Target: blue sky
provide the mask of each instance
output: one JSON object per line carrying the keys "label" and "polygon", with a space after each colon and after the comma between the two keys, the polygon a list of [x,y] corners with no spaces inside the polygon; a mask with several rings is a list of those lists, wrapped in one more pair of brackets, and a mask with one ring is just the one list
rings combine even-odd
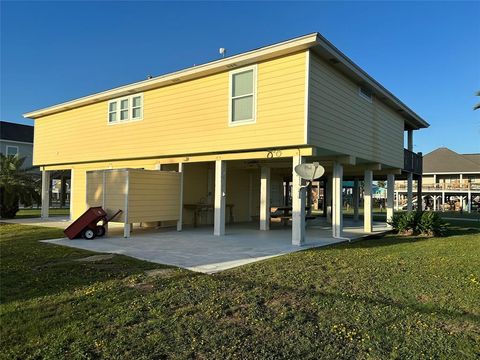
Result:
{"label": "blue sky", "polygon": [[33,123],[22,118],[22,113],[127,83],[145,79],[148,74],[158,75],[219,58],[218,47],[225,47],[230,55],[315,31],[320,32],[359,65],[431,124],[430,128],[416,133],[414,150],[426,153],[440,146],[446,146],[458,152],[480,152],[480,111],[472,111],[473,104],[480,101],[474,94],[480,87],[480,2],[198,2],[110,2],[1,2],[1,89],[0,118],[7,121]]}

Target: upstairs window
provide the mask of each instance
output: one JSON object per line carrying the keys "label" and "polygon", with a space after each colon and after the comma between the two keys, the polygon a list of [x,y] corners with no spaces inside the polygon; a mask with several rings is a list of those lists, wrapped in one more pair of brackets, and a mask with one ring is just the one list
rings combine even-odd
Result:
{"label": "upstairs window", "polygon": [[114,124],[131,121],[137,120],[141,120],[143,117],[143,94],[136,94],[134,95],[120,98],[109,101],[108,106],[108,120],[109,124]]}
{"label": "upstairs window", "polygon": [[362,86],[360,86],[359,89],[359,93],[360,97],[361,97],[370,102],[372,102],[373,96],[373,95],[372,91]]}
{"label": "upstairs window", "polygon": [[230,77],[229,112],[230,110],[229,119],[230,125],[234,125],[255,122],[256,118],[256,78],[257,66],[251,66],[249,67],[240,69],[230,72]]}
{"label": "upstairs window", "polygon": [[19,150],[20,149],[16,146],[11,146],[7,145],[6,148],[6,155],[9,156],[18,156]]}

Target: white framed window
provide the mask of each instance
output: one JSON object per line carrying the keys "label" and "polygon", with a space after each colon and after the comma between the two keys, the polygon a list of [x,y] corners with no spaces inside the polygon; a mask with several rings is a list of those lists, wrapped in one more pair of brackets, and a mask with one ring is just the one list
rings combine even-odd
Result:
{"label": "white framed window", "polygon": [[18,146],[14,146],[8,145],[6,147],[6,155],[9,156],[18,156],[19,154],[19,150]]}
{"label": "white framed window", "polygon": [[257,65],[241,68],[230,72],[229,93],[229,125],[237,125],[255,123],[256,119],[256,99],[257,77]]}
{"label": "white framed window", "polygon": [[117,124],[126,122],[130,121],[143,120],[143,94],[137,94],[128,96],[108,101],[108,124]]}
{"label": "white framed window", "polygon": [[373,100],[373,95],[372,91],[362,86],[360,86],[358,90],[358,92],[359,96],[370,102],[374,101]]}

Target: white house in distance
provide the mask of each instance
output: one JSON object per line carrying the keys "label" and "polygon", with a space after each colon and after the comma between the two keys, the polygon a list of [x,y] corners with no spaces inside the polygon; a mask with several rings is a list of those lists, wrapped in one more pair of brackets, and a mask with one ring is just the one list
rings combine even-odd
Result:
{"label": "white house in distance", "polygon": [[[432,210],[453,211],[480,211],[480,153],[470,154],[460,154],[446,147],[441,147],[423,156],[423,162],[422,207]],[[395,190],[398,206],[402,207],[406,202],[407,185],[405,181],[397,181]],[[417,183],[413,187],[418,188]]]}

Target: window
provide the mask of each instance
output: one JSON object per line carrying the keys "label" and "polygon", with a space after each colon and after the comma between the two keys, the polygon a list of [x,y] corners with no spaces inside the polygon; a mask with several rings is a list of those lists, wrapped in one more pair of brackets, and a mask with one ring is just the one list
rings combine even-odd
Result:
{"label": "window", "polygon": [[9,155],[13,156],[17,156],[19,152],[19,148],[16,146],[11,146],[7,145],[6,148],[6,155],[9,156]]}
{"label": "window", "polygon": [[364,87],[360,86],[359,89],[359,95],[363,98],[372,103],[373,95],[372,91]]}
{"label": "window", "polygon": [[229,123],[232,125],[255,122],[256,118],[256,75],[257,69],[255,65],[250,67],[240,69],[230,72],[230,90],[229,99],[230,103],[229,110],[230,111],[229,118]]}
{"label": "window", "polygon": [[109,101],[108,106],[108,123],[113,124],[136,120],[141,120],[143,117],[143,94],[138,94],[130,96],[121,98]]}

